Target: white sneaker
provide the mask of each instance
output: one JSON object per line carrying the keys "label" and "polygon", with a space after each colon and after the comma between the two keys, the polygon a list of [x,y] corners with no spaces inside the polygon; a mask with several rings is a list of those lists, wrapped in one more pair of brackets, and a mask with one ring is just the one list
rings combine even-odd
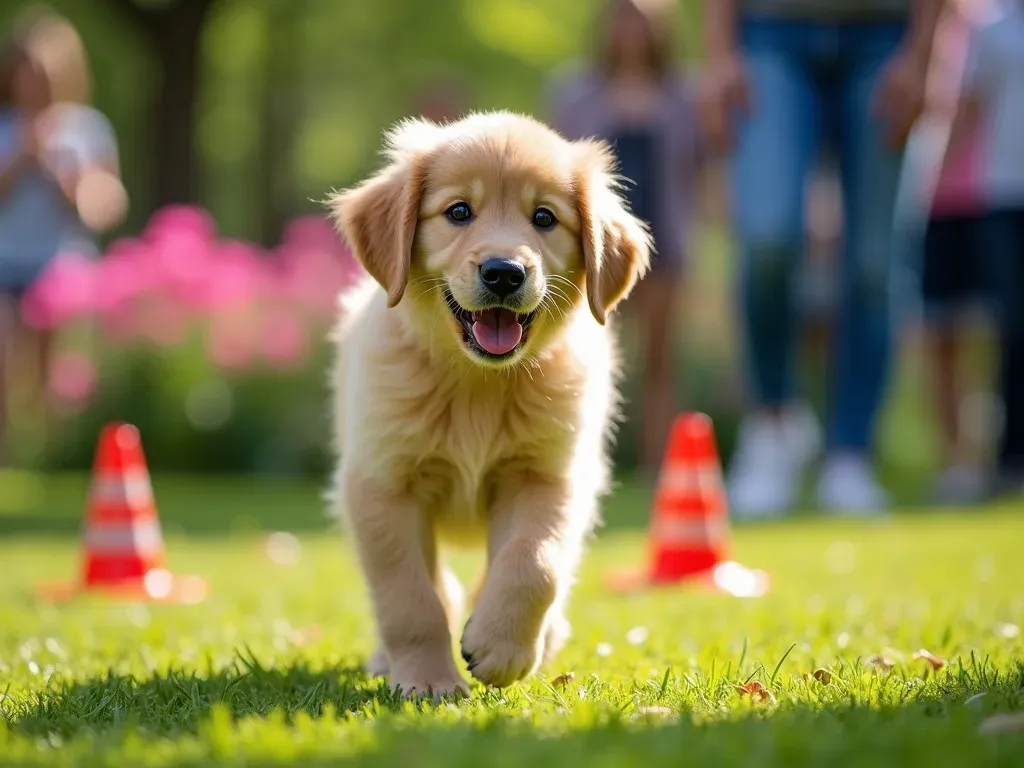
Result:
{"label": "white sneaker", "polygon": [[939,504],[955,506],[972,504],[981,501],[986,495],[988,489],[985,476],[979,469],[969,464],[955,464],[947,467],[937,479],[933,493],[934,500]]}
{"label": "white sneaker", "polygon": [[746,417],[740,427],[738,445],[731,464],[727,487],[731,513],[738,519],[752,519],[776,517],[790,510],[796,500],[802,468],[799,453],[795,449],[785,420],[766,415],[758,414]]}
{"label": "white sneaker", "polygon": [[784,420],[790,442],[796,458],[803,469],[817,459],[823,444],[823,433],[814,412],[806,402],[796,402],[786,410]]}
{"label": "white sneaker", "polygon": [[846,455],[837,455],[826,460],[819,478],[818,491],[818,501],[822,508],[835,514],[851,516],[871,516],[883,513],[887,510],[889,503],[888,495],[880,486],[868,461],[860,456]]}

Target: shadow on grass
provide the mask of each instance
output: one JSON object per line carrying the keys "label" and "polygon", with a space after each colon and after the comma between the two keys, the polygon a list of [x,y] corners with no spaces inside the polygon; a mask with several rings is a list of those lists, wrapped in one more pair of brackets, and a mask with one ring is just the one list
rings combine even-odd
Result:
{"label": "shadow on grass", "polygon": [[93,731],[131,724],[151,733],[167,736],[195,731],[214,705],[225,706],[234,718],[262,717],[281,709],[289,719],[300,712],[318,718],[329,704],[338,715],[361,710],[369,704],[382,711],[398,710],[402,698],[380,678],[369,678],[359,666],[312,666],[302,660],[282,667],[265,667],[251,655],[241,653],[234,663],[224,668],[203,673],[173,670],[145,679],[111,673],[105,677],[48,687],[20,706],[0,700],[0,716],[12,731],[36,735],[55,733],[67,739],[84,730]]}
{"label": "shadow on grass", "polygon": [[[684,766],[811,766],[833,768],[837,766],[921,768],[940,766],[1012,766],[1024,758],[1024,737],[996,739],[978,734],[979,715],[968,711],[945,716],[919,708],[857,707],[844,710],[819,709],[802,703],[767,717],[755,711],[740,712],[732,719],[703,722],[683,716],[628,712],[570,730],[539,731],[528,723],[492,719],[484,724],[464,722],[440,725],[427,721],[416,727],[385,722],[378,731],[375,750],[331,761],[330,765],[382,768],[399,765],[446,768],[453,765],[556,766],[563,768],[590,768],[594,765],[655,768],[680,768]],[[297,759],[294,764],[312,764]]]}
{"label": "shadow on grass", "polygon": [[[946,684],[923,688],[897,682],[888,689],[893,697],[884,701],[833,685],[806,699],[783,697],[777,706],[728,699],[736,694],[708,692],[718,703],[652,707],[638,691],[620,693],[596,706],[553,713],[539,725],[528,710],[558,703],[559,693],[541,699],[534,686],[529,699],[510,712],[502,693],[493,691],[455,710],[408,711],[391,691],[353,667],[333,666],[315,669],[302,663],[269,670],[249,656],[240,656],[233,666],[203,676],[174,672],[144,680],[114,675],[41,691],[16,712],[0,711],[12,735],[65,740],[86,736],[89,744],[117,745],[119,734],[133,733],[155,744],[189,734],[199,734],[208,753],[197,763],[194,754],[176,765],[206,765],[225,757],[259,759],[266,743],[292,742],[290,764],[334,764],[368,766],[537,765],[582,766],[599,765],[774,765],[857,766],[1019,765],[1024,756],[1024,733],[998,739],[979,735],[978,724],[993,711],[1007,711],[1021,705],[1023,673],[1004,675],[1003,679],[948,676]],[[265,730],[231,729],[229,723],[256,719]],[[301,714],[308,715],[301,740],[294,734]],[[352,739],[359,729],[373,729],[375,737]],[[351,719],[345,714],[364,711],[367,716]],[[722,692],[733,686],[720,681]]]}

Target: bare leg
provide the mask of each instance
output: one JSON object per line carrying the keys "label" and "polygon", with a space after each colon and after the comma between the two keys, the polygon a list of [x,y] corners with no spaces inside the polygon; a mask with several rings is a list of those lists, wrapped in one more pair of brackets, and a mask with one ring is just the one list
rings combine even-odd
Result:
{"label": "bare leg", "polygon": [[452,652],[452,639],[446,607],[435,585],[438,570],[434,535],[412,499],[367,482],[348,471],[343,474],[341,495],[369,588],[378,630],[384,653],[378,652],[372,661],[380,668],[386,665],[390,684],[399,687],[406,696],[429,694],[436,696],[466,692],[468,687],[456,668]]}
{"label": "bare leg", "polygon": [[672,363],[676,349],[679,304],[681,287],[679,281],[668,275],[657,275],[638,284],[635,296],[631,299],[644,351],[642,375],[641,430],[639,463],[642,471],[652,475],[657,472],[665,446],[670,425],[676,410]]}
{"label": "bare leg", "polygon": [[956,462],[959,445],[958,410],[960,390],[957,367],[957,342],[955,329],[949,325],[928,330],[928,350],[933,373],[932,378],[934,385],[933,395],[943,442],[943,462],[948,465]]}
{"label": "bare leg", "polygon": [[8,401],[10,394],[11,368],[11,339],[14,325],[11,311],[7,298],[0,294],[0,465],[4,464],[6,459]]}

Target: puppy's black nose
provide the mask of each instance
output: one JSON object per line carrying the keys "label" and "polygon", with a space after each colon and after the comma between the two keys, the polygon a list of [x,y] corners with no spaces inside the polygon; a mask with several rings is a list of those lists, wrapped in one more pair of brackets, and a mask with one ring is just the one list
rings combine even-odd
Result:
{"label": "puppy's black nose", "polygon": [[480,278],[485,287],[502,298],[509,296],[521,287],[525,281],[526,275],[525,267],[519,263],[505,258],[489,258],[480,265]]}

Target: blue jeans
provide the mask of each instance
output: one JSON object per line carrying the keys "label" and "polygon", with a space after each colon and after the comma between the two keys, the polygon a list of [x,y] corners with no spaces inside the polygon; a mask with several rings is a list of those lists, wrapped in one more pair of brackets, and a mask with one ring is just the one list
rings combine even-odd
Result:
{"label": "blue jeans", "polygon": [[840,276],[838,332],[833,353],[827,431],[829,448],[866,453],[884,392],[891,349],[890,291],[893,283],[894,249],[893,217],[902,154],[887,148],[883,126],[873,114],[873,98],[883,67],[900,43],[905,27],[899,22],[832,24],[784,20],[746,19],[741,26],[741,41],[751,83],[751,112],[740,124],[731,178],[740,255],[740,282],[753,397],[762,406],[781,406],[793,397],[797,315],[796,284],[804,243],[804,185],[823,139],[836,150],[842,181],[845,221]]}

